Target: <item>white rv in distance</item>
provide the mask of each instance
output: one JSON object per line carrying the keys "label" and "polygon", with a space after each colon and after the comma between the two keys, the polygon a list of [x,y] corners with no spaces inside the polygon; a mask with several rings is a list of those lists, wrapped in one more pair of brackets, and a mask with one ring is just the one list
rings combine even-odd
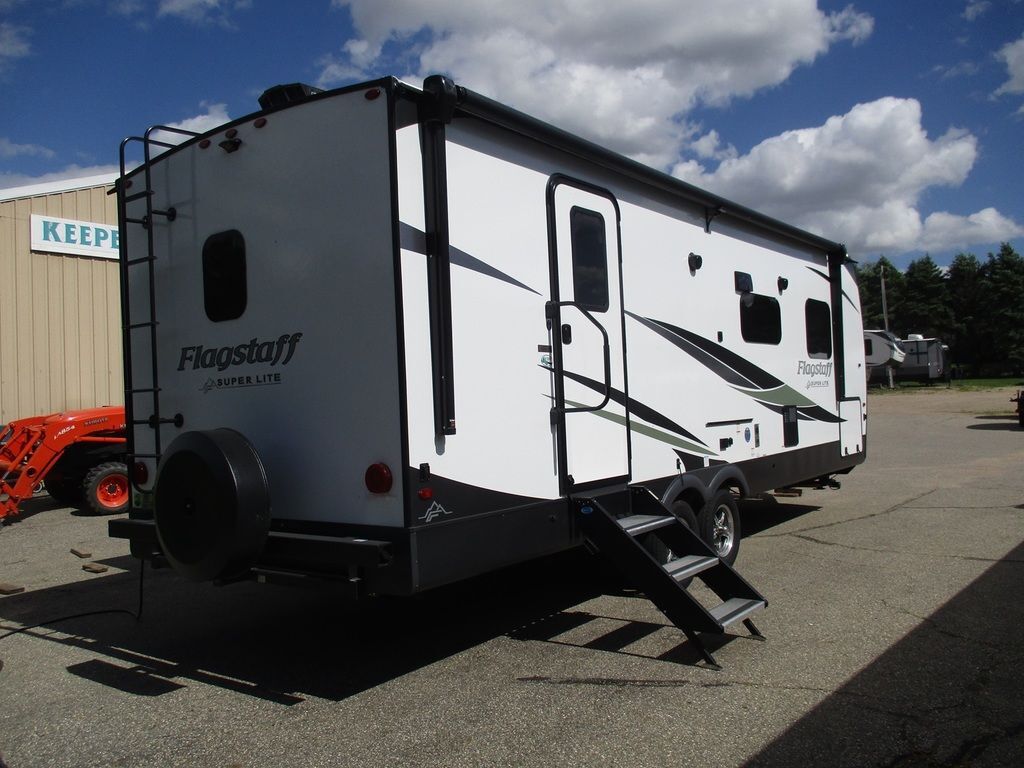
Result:
{"label": "white rv in distance", "polygon": [[419,89],[390,78],[326,92],[300,86],[277,87],[261,97],[262,110],[171,147],[152,132],[137,140],[146,161],[120,178],[126,389],[135,495],[129,518],[110,522],[112,535],[128,538],[137,557],[164,558],[189,579],[342,579],[367,593],[408,594],[583,543],[581,518],[598,506],[625,520],[649,497],[696,529],[721,561],[733,562],[741,539],[735,498],[802,483],[822,484],[865,460],[865,360],[858,286],[843,246],[744,208],[594,145],[436,76]]}
{"label": "white rv in distance", "polygon": [[884,372],[886,366],[896,368],[902,364],[905,358],[905,352],[899,339],[888,330],[864,330],[865,358],[868,378],[870,379],[874,370],[878,367]]}
{"label": "white rv in distance", "polygon": [[[894,380],[904,382],[916,382],[930,384],[936,381],[949,381],[950,373],[948,355],[949,347],[939,338],[926,338],[921,334],[908,334],[907,338],[897,342],[905,355],[899,367],[893,370]],[[869,382],[878,382],[884,378],[884,369],[869,369]]]}

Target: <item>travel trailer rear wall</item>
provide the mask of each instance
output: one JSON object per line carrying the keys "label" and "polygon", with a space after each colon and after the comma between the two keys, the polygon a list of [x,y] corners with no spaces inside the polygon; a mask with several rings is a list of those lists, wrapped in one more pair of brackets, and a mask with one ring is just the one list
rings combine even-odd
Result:
{"label": "travel trailer rear wall", "polygon": [[421,90],[390,78],[323,93],[293,85],[267,92],[263,110],[171,147],[157,131],[137,140],[148,160],[120,180],[127,400],[137,497],[129,518],[110,524],[140,558],[163,557],[190,579],[321,577],[346,580],[368,593],[411,593],[583,543],[587,517],[597,509],[614,519],[676,512],[726,565],[735,559],[740,533],[735,498],[800,483],[821,483],[865,460],[865,348],[857,283],[843,246],[748,210],[536,120],[435,76]]}

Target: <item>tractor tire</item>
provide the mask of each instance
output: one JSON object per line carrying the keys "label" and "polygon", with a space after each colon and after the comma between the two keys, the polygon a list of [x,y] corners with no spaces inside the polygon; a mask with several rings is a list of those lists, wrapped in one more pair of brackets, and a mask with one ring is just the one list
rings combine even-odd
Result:
{"label": "tractor tire", "polygon": [[96,466],[87,472],[83,484],[85,508],[97,514],[117,514],[127,511],[131,492],[126,465],[120,462],[106,462]]}
{"label": "tractor tire", "polygon": [[43,484],[46,491],[61,506],[77,508],[81,506],[83,498],[81,477],[70,477],[51,472],[45,479]]}

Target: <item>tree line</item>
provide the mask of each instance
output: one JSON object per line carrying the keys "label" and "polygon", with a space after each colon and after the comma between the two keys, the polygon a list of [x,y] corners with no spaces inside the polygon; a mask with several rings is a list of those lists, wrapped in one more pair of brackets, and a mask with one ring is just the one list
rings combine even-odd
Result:
{"label": "tree line", "polygon": [[984,262],[971,253],[958,253],[945,272],[927,255],[912,261],[903,273],[882,255],[875,261],[858,265],[857,271],[865,328],[883,329],[881,281],[884,272],[889,328],[900,339],[912,333],[941,338],[949,347],[951,362],[972,375],[1021,374],[1024,370],[1024,259],[1007,243],[1003,243],[997,253],[989,253]]}

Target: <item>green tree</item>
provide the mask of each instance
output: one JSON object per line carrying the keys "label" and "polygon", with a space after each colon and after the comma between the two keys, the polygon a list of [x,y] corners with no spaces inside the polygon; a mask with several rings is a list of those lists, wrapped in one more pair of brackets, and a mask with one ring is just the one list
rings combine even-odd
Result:
{"label": "green tree", "polygon": [[947,288],[953,319],[953,324],[948,342],[953,360],[958,364],[970,366],[973,371],[978,370],[979,363],[987,355],[991,357],[991,339],[990,335],[984,332],[987,310],[984,296],[983,267],[974,254],[960,253],[955,256],[947,272]]}
{"label": "green tree", "polygon": [[883,270],[885,275],[887,307],[890,329],[895,329],[899,303],[902,294],[903,274],[885,257],[880,255],[878,261],[864,263],[857,268],[857,277],[865,329],[880,329],[885,327],[883,319],[881,291],[881,281]]}
{"label": "green tree", "polygon": [[1024,259],[1007,243],[1003,243],[997,254],[989,253],[987,261],[983,268],[983,290],[985,313],[983,322],[977,330],[988,335],[992,351],[982,362],[987,364],[993,373],[1013,372],[1018,373],[1024,370]]}
{"label": "green tree", "polygon": [[953,330],[953,317],[946,282],[941,271],[928,254],[911,262],[905,272],[902,288],[899,315],[899,327],[903,338],[912,333],[919,333],[926,337],[937,337],[945,339]]}

